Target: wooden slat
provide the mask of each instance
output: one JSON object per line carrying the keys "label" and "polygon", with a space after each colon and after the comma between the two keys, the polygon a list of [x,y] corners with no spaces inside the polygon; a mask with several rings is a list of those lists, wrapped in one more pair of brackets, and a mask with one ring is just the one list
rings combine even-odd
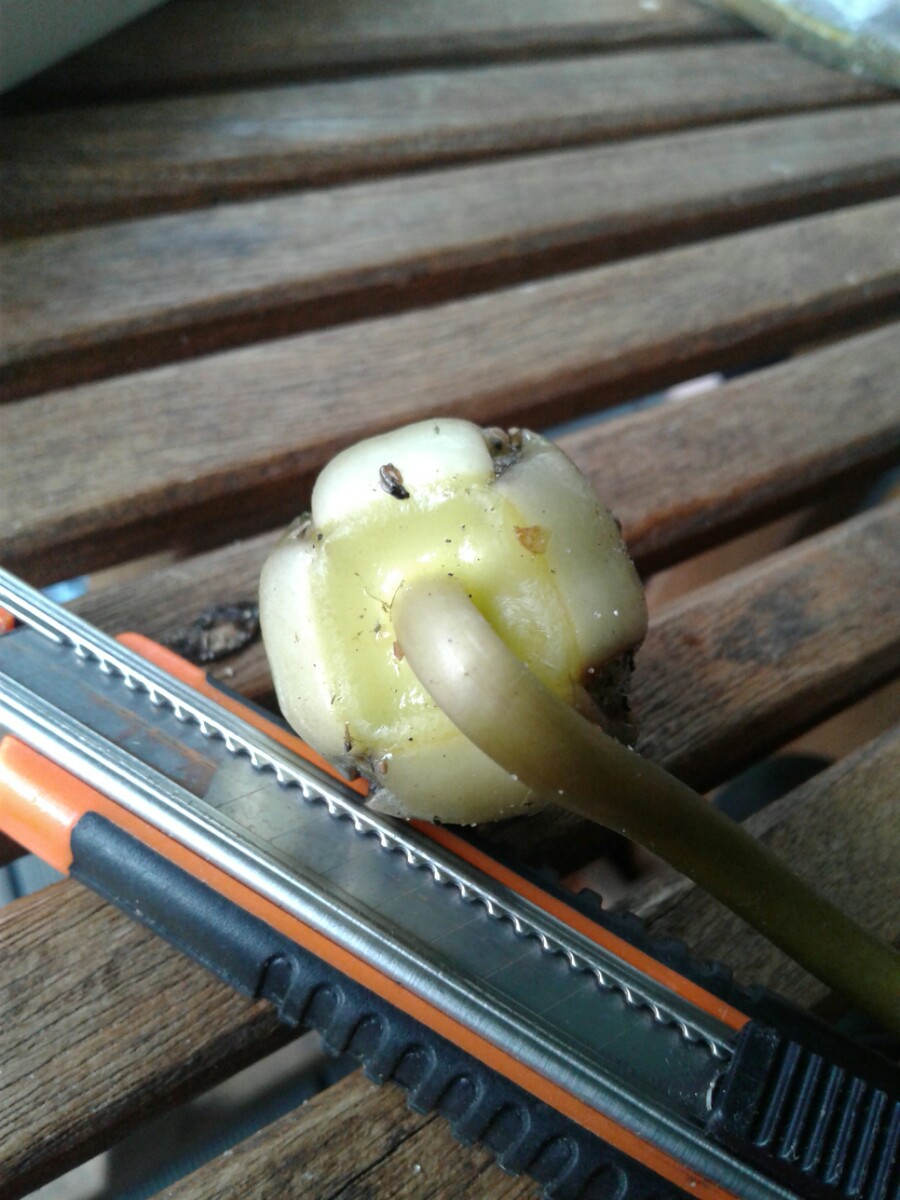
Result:
{"label": "wooden slat", "polygon": [[[747,820],[748,828],[819,889],[835,872],[834,858],[841,860],[841,905],[865,926],[891,942],[898,937],[896,865],[900,852],[897,781],[900,777],[900,728],[895,728]],[[654,888],[647,886],[629,907],[651,923],[660,936],[688,939],[699,958],[724,960],[743,978],[789,995],[794,1001],[809,1008],[824,1001],[825,987],[706,893],[681,877],[666,876]],[[859,826],[866,826],[862,839],[857,835]],[[882,884],[872,888],[871,878]]]}
{"label": "wooden slat", "polygon": [[7,395],[34,392],[255,340],[401,307],[580,267],[696,236],[713,234],[888,193],[900,186],[900,104],[882,104],[746,124],[413,176],[13,242],[0,249],[5,321],[0,337],[0,383]]}
{"label": "wooden slat", "polygon": [[[561,436],[558,441],[620,518],[627,543],[644,574],[839,488],[851,476],[873,477],[900,454],[900,417],[891,388],[900,367],[900,329],[891,326],[729,382],[712,392],[630,414]],[[131,628],[164,642],[207,607],[255,596],[262,563],[280,534],[276,531],[155,570],[82,597],[72,605],[79,614],[112,634]],[[249,650],[216,669],[231,686],[258,699],[270,686],[260,652]]]}
{"label": "wooden slat", "polygon": [[158,1112],[285,1042],[288,1036],[266,1004],[252,1005],[74,882],[65,881],[0,909],[0,937],[4,966],[0,981],[0,1063],[0,1193],[6,1198],[21,1195],[106,1146],[144,1114]]}
{"label": "wooden slat", "polygon": [[900,502],[894,501],[687,596],[658,619],[645,646],[635,680],[635,705],[648,726],[640,748],[703,790],[721,781],[724,775],[755,761],[793,736],[891,678],[900,667],[900,614],[896,602],[896,584],[900,574]]}
{"label": "wooden slat", "polygon": [[[0,1185],[10,1200],[115,1137],[125,1111],[139,1100],[146,1114],[165,1107],[174,1077],[183,1093],[199,1089],[227,1068],[229,1037],[238,1048],[232,1070],[242,1055],[265,1053],[277,1037],[269,1013],[233,996],[225,987],[73,883],[67,882],[0,911],[0,939],[16,971],[0,976],[0,1057],[10,1066],[0,1076]],[[804,789],[802,801],[781,802],[768,821],[769,835],[788,848],[802,838],[803,853],[797,865],[857,917],[885,936],[895,932],[896,911],[885,903],[885,878],[875,869],[896,839],[897,827],[886,829],[883,802],[897,777],[897,738],[867,749]],[[432,1164],[431,1138],[458,1162],[459,1177],[467,1187],[486,1168],[487,1155],[455,1146],[441,1122],[422,1142],[419,1131],[431,1122],[405,1114],[395,1092],[377,1092],[358,1079],[328,1092],[233,1153],[247,1174],[240,1195],[272,1195],[256,1177],[268,1157],[267,1171],[306,1155],[302,1170],[315,1172],[316,1196],[332,1197],[333,1165],[327,1129],[343,1130],[349,1109],[358,1131],[352,1140],[354,1168],[370,1180],[408,1161]],[[707,928],[703,946],[740,964],[745,927],[733,928],[725,916],[717,937]],[[791,998],[810,999],[807,981],[787,972],[782,991]],[[203,1196],[213,1180],[213,1167],[200,1171],[187,1186]],[[301,1171],[285,1184],[285,1195],[310,1195]],[[816,812],[816,839],[803,837],[811,810]],[[849,860],[869,866],[850,877],[845,866]],[[227,1171],[232,1154],[214,1164],[218,1172]],[[28,980],[40,979],[43,987],[22,986]],[[513,1190],[509,1199],[535,1193]],[[391,1165],[391,1146],[399,1153]]]}
{"label": "wooden slat", "polygon": [[[483,1149],[464,1150],[454,1144],[447,1123],[430,1117],[412,1118],[404,1109],[399,1089],[377,1091],[357,1074],[307,1104],[301,1114],[288,1115],[230,1153],[211,1162],[166,1191],[166,1200],[209,1200],[239,1190],[243,1196],[264,1198],[275,1180],[277,1194],[289,1200],[308,1196],[302,1169],[309,1170],[317,1200],[333,1200],[346,1195],[344,1165],[331,1149],[339,1137],[353,1139],[353,1129],[377,1131],[354,1164],[356,1176],[372,1194],[415,1200],[424,1195],[480,1200],[486,1195],[525,1200],[539,1196],[539,1189],[527,1180],[509,1181],[496,1168],[485,1170]],[[750,827],[818,888],[839,878],[841,906],[887,939],[897,935],[895,892],[889,887],[900,848],[900,824],[896,819],[896,780],[900,774],[900,734],[892,734],[865,749],[750,821]],[[808,1005],[823,998],[824,988],[699,889],[690,887],[675,910],[652,924],[655,933],[689,939],[699,959],[715,958],[741,967],[745,978],[771,987],[799,1004]],[[391,1123],[382,1130],[385,1110]]]}
{"label": "wooden slat", "polygon": [[0,214],[5,232],[34,232],[54,224],[135,215],[302,185],[321,185],[369,175],[527,151],[546,150],[725,121],[892,97],[888,90],[823,68],[763,42],[736,42],[721,46],[660,50],[457,71],[431,71],[299,86],[178,98],[6,117],[0,123],[3,163]]}
{"label": "wooden slat", "polygon": [[240,85],[338,72],[393,69],[428,63],[461,63],[552,54],[593,52],[635,45],[753,35],[747,26],[726,14],[683,0],[659,0],[639,5],[630,0],[558,0],[551,6],[539,0],[507,0],[486,5],[474,0],[447,5],[434,0],[372,4],[369,0],[343,0],[339,7],[327,0],[258,0],[251,6],[240,0],[181,0],[168,11],[153,13],[48,71],[30,90],[41,96],[96,95]]}
{"label": "wooden slat", "polygon": [[885,201],[394,317],[322,331],[5,405],[0,414],[0,560],[42,582],[186,537],[185,515],[191,513],[193,538],[221,539],[287,520],[304,502],[297,488],[341,444],[416,416],[443,413],[531,424],[594,408],[704,370],[743,362],[896,308],[900,287],[900,201]]}
{"label": "wooden slat", "polygon": [[623,526],[629,546],[644,575],[706,549],[810,501],[825,501],[852,480],[875,480],[880,468],[896,462],[900,453],[900,408],[897,404],[896,380],[900,371],[900,327],[895,325],[834,343],[771,368],[751,372],[702,395],[602,423],[559,438],[560,445],[586,473],[598,494],[613,506]]}

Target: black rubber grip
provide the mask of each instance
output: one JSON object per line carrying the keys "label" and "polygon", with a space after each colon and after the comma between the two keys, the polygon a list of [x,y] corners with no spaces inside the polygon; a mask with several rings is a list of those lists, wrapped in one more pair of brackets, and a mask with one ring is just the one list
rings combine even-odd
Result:
{"label": "black rubber grip", "polygon": [[721,1083],[708,1130],[717,1140],[806,1196],[822,1200],[894,1200],[900,1190],[900,1097],[895,1090],[885,1090],[769,1027],[752,1022],[741,1033],[732,1065]]}
{"label": "black rubber grip", "polygon": [[556,873],[549,869],[533,869],[497,854],[488,844],[467,830],[457,832],[476,847],[493,856],[527,880],[640,951],[694,983],[754,1021],[776,1028],[782,1036],[798,1041],[822,1057],[852,1074],[858,1074],[889,1093],[898,1087],[898,1070],[894,1060],[900,1053],[900,1043],[873,1025],[873,1046],[848,1036],[766,988],[738,983],[723,963],[695,958],[685,943],[679,939],[651,934],[635,914],[606,910],[596,892],[584,891],[576,894],[562,886]]}
{"label": "black rubber grip", "polygon": [[455,1136],[464,1144],[477,1140],[493,1151],[501,1167],[513,1173],[526,1172],[542,1184],[547,1200],[668,1200],[685,1194],[642,1164],[609,1145],[394,1006],[387,1003],[99,815],[87,814],[77,823],[72,836],[72,875],[246,994],[271,1000],[286,1023],[317,1029],[329,1051],[353,1054],[375,1082],[394,1081],[405,1087],[410,1105],[418,1111],[436,1110],[450,1120]]}

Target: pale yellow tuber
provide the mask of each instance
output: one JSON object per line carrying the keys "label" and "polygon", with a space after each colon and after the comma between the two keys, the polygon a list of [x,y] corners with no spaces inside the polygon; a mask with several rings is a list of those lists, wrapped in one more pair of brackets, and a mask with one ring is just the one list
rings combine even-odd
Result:
{"label": "pale yellow tuber", "polygon": [[633,650],[645,636],[646,614],[642,590],[614,519],[570,461],[548,441],[531,433],[483,431],[466,422],[442,419],[423,422],[359,444],[336,457],[321,474],[313,492],[312,511],[288,532],[263,568],[260,603],[263,632],[281,709],[308,743],[347,771],[359,771],[373,782],[369,803],[391,814],[460,823],[490,821],[554,801],[639,841],[701,884],[811,971],[892,1029],[900,1032],[900,958],[793,874],[770,851],[677,779],[620,743],[632,732],[625,693]]}
{"label": "pale yellow tuber", "polygon": [[632,649],[643,639],[647,623],[643,592],[616,523],[570,460],[548,440],[528,432],[484,431],[463,420],[424,421],[358,444],[338,455],[321,473],[312,495],[312,511],[291,528],[263,568],[260,617],[279,701],[286,718],[315,748],[346,769],[356,769],[373,782],[372,805],[400,815],[463,823],[487,821],[536,806],[543,799],[497,765],[455,728],[410,669],[393,625],[392,604],[399,590],[425,578],[453,579],[514,652],[556,695],[622,738],[632,731],[625,697]]}

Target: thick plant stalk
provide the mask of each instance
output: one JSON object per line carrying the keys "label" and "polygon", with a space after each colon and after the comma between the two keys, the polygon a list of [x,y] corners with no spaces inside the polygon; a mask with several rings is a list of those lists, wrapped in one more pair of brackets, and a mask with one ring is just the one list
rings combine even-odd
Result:
{"label": "thick plant stalk", "polygon": [[891,1031],[900,1034],[900,957],[799,879],[768,848],[663,769],[614,740],[551,693],[508,648],[458,585],[441,579],[413,582],[395,596],[391,614],[396,635],[409,665],[438,706],[471,742],[511,774],[546,798],[641,843],[710,892],[810,972]]}

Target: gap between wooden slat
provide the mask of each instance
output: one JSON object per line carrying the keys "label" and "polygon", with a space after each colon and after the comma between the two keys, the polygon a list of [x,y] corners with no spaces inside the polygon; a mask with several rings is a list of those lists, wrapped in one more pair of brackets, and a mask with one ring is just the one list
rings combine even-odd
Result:
{"label": "gap between wooden slat", "polygon": [[313,0],[258,0],[250,7],[242,0],[181,0],[164,12],[154,12],[40,75],[24,92],[24,96],[45,101],[87,96],[129,95],[257,84],[351,72],[394,70],[423,65],[457,65],[485,61],[616,50],[631,46],[754,36],[754,30],[730,15],[684,0],[607,0],[601,5],[581,0],[511,0],[447,5],[435,0],[374,5],[368,0]]}
{"label": "gap between wooden slat", "polygon": [[0,337],[0,389],[9,398],[260,340],[441,300],[673,244],[888,194],[900,185],[900,105],[882,104],[713,129],[408,177],[10,242],[0,250],[5,322]]}
{"label": "gap between wooden slat", "polygon": [[[8,1066],[0,1078],[0,1186],[11,1200],[115,1141],[127,1123],[170,1107],[178,1097],[196,1094],[284,1039],[267,1008],[246,1002],[117,911],[70,881],[0,910],[0,939],[12,968],[0,981],[0,1056]],[[821,888],[884,937],[896,931],[896,914],[886,902],[885,880],[877,869],[896,837],[896,826],[885,831],[885,805],[897,773],[899,738],[890,734],[816,779],[753,821]],[[353,1166],[376,1181],[407,1160],[403,1143],[426,1123],[405,1113],[395,1093],[376,1091],[357,1074],[177,1186],[172,1199],[223,1194],[233,1165],[240,1195],[252,1195],[260,1165],[305,1163],[304,1170],[318,1170],[317,1195],[336,1196],[342,1162],[330,1160],[326,1146],[351,1122],[358,1131]],[[752,933],[695,893],[681,902],[683,916],[693,902],[702,906],[702,948],[739,966],[757,968]],[[454,1144],[439,1121],[420,1144],[422,1162],[430,1162],[435,1144],[454,1157],[461,1178],[482,1170],[488,1160],[481,1150],[466,1150]],[[786,997],[808,1003],[822,995],[822,987],[789,969],[777,978]],[[692,922],[679,927],[691,939],[696,929]],[[847,860],[867,868],[847,874]],[[650,926],[667,933],[672,921]]]}
{"label": "gap between wooden slat", "polygon": [[288,520],[301,506],[310,475],[343,444],[393,425],[435,414],[467,416],[487,422],[538,425],[593,410],[706,371],[768,358],[812,337],[820,338],[897,309],[900,298],[900,201],[883,201],[398,316],[317,332],[42,396],[0,407],[0,559],[40,583],[139,555],[160,546],[222,542]]}
{"label": "gap between wooden slat", "polygon": [[811,63],[772,43],[750,41],[541,63],[429,72],[11,116],[0,119],[4,171],[0,187],[0,224],[6,233],[33,233],[60,225],[100,221],[268,193],[275,189],[319,186],[393,172],[565,147],[769,115],[896,98],[894,92]]}

